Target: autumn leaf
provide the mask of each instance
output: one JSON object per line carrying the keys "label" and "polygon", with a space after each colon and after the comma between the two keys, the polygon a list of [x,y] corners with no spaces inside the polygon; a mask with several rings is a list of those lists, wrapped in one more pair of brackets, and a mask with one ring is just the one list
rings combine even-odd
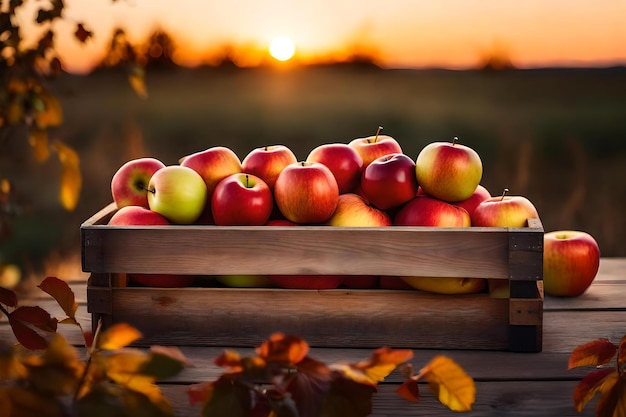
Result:
{"label": "autumn leaf", "polygon": [[48,138],[47,130],[39,128],[32,128],[29,132],[28,140],[33,150],[35,158],[38,162],[42,162],[48,159],[50,154]]}
{"label": "autumn leaf", "polygon": [[205,403],[209,399],[213,389],[213,382],[203,382],[190,385],[186,391],[189,402],[192,406]]}
{"label": "autumn leaf", "polygon": [[149,359],[141,365],[137,372],[137,373],[159,379],[169,378],[176,375],[181,372],[184,367],[190,365],[189,361],[178,348],[172,347],[153,347],[150,352]]}
{"label": "autumn leaf", "polygon": [[230,349],[225,349],[224,352],[215,359],[214,362],[217,366],[228,368],[232,368],[232,371],[239,372],[242,368],[241,357],[237,351]]}
{"label": "autumn leaf", "polygon": [[78,23],[76,29],[74,33],[75,38],[77,38],[81,43],[85,43],[87,39],[91,38],[94,34],[92,32],[87,30],[82,23]]}
{"label": "autumn leaf", "polygon": [[260,347],[256,348],[256,352],[261,358],[267,362],[271,362],[280,363],[288,365],[295,365],[305,358],[309,351],[309,345],[301,337],[290,335],[286,335],[282,333],[274,333]]}
{"label": "autumn leaf", "polygon": [[[602,392],[596,407],[596,416],[601,417],[621,417],[626,416],[626,378],[621,377],[616,373],[608,378],[613,380],[612,386],[606,388],[606,391]],[[609,380],[606,385],[610,385]]]}
{"label": "autumn leaf", "polygon": [[9,323],[16,338],[19,343],[28,349],[37,350],[41,350],[47,347],[47,340],[34,330],[26,325],[22,321],[15,319],[9,315]]}
{"label": "autumn leaf", "polygon": [[3,417],[63,417],[64,414],[59,401],[55,397],[42,395],[39,393],[25,387],[13,386],[2,386],[0,389],[0,412]]}
{"label": "autumn leaf", "polygon": [[67,211],[72,211],[77,205],[82,185],[82,179],[80,169],[80,160],[77,153],[73,149],[58,141],[54,141],[52,146],[56,151],[62,166],[61,180],[60,199],[62,204]]}
{"label": "autumn leaf", "polygon": [[585,376],[576,387],[573,395],[575,408],[579,412],[581,412],[588,402],[599,392],[607,392],[616,382],[615,377],[617,374],[614,369],[604,369],[599,371],[593,372]]}
{"label": "autumn leaf", "polygon": [[626,369],[626,334],[621,340],[619,344],[619,348],[617,362],[618,369],[625,373]]}
{"label": "autumn leaf", "polygon": [[409,378],[395,390],[400,396],[409,401],[414,402],[419,402],[420,398],[419,391],[419,387],[416,379],[413,378]]}
{"label": "autumn leaf", "polygon": [[[16,353],[13,347],[7,343],[0,342],[0,380],[20,379],[26,376],[27,372],[25,367]],[[0,413],[0,416],[5,414]]]}
{"label": "autumn leaf", "polygon": [[574,368],[585,366],[598,366],[606,364],[612,359],[616,352],[616,346],[607,339],[605,338],[601,338],[577,347],[571,353],[568,364],[568,369],[570,370]]}
{"label": "autumn leaf", "polygon": [[10,313],[10,317],[15,320],[30,324],[46,332],[56,332],[57,326],[57,321],[55,318],[51,317],[49,313],[40,307],[36,306],[22,306]]}
{"label": "autumn leaf", "polygon": [[166,410],[162,409],[158,404],[154,404],[148,397],[141,393],[113,383],[104,382],[95,386],[83,397],[78,400],[77,405],[78,416],[100,417],[121,416],[146,417],[169,417],[173,416],[173,412],[170,408]]}
{"label": "autumn leaf", "polygon": [[148,96],[147,88],[145,82],[145,72],[142,68],[137,65],[133,65],[130,69],[128,77],[131,87],[138,97],[145,100]]}
{"label": "autumn leaf", "polygon": [[10,307],[15,307],[18,305],[18,301],[16,293],[14,291],[1,287],[0,288],[0,303]]}
{"label": "autumn leaf", "polygon": [[332,366],[332,368],[341,372],[347,377],[359,383],[366,384],[374,386],[385,379],[397,366],[409,360],[413,357],[413,352],[409,350],[394,350],[387,347],[383,347],[376,350],[368,360],[355,364],[337,364]]}
{"label": "autumn leaf", "polygon": [[223,416],[236,417],[248,417],[250,411],[252,407],[252,397],[248,388],[236,382],[236,378],[229,374],[221,376],[218,380],[214,381],[206,390],[207,400],[203,407],[202,414],[203,417],[219,417]]}
{"label": "autumn leaf", "polygon": [[78,306],[75,300],[75,296],[68,284],[64,281],[55,277],[46,277],[38,287],[45,292],[53,297],[69,318],[73,319],[76,324],[75,316]]}
{"label": "autumn leaf", "polygon": [[42,104],[40,110],[35,111],[35,121],[38,128],[43,129],[60,125],[63,120],[63,110],[60,101],[52,94],[44,90],[39,93],[38,97]]}
{"label": "autumn leaf", "polygon": [[440,355],[432,359],[425,367],[421,369],[416,379],[427,379],[430,390],[440,402],[449,408],[454,411],[470,411],[475,400],[476,391],[473,379],[455,362],[451,358]]}
{"label": "autumn leaf", "polygon": [[141,338],[142,336],[141,332],[132,326],[126,323],[117,323],[112,325],[98,336],[96,343],[96,348],[104,350],[115,350],[124,347]]}
{"label": "autumn leaf", "polygon": [[376,386],[362,384],[341,376],[333,379],[330,390],[323,404],[321,415],[327,417],[365,417],[372,414],[373,404],[373,396],[376,391]]}

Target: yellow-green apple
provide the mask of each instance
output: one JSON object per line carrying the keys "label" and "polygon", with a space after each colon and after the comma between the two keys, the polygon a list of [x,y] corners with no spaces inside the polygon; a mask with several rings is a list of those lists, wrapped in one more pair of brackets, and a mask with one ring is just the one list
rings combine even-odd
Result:
{"label": "yellow-green apple", "polygon": [[296,223],[323,223],[331,217],[337,207],[339,196],[337,183],[331,171],[322,163],[301,161],[291,164],[284,168],[277,177],[274,188],[274,196],[277,207],[285,218]]}
{"label": "yellow-green apple", "polygon": [[416,159],[416,177],[425,194],[429,195],[448,202],[456,202],[468,199],[473,194],[480,182],[483,172],[481,159],[475,150],[469,147],[457,143],[456,136],[452,142],[434,142],[427,145],[420,151]]}
{"label": "yellow-green apple", "polygon": [[486,287],[486,280],[482,278],[467,278],[445,277],[430,277],[408,276],[401,279],[414,288],[418,290],[441,294],[466,294],[479,293],[485,291]]}
{"label": "yellow-green apple", "polygon": [[372,206],[362,197],[356,194],[349,193],[339,195],[337,206],[333,214],[324,224],[331,226],[356,227],[376,227],[389,226],[393,223],[387,213]]}
{"label": "yellow-green apple", "polygon": [[212,224],[211,210],[210,203],[215,188],[220,181],[230,175],[242,172],[241,162],[235,152],[228,148],[223,146],[215,146],[199,152],[197,152],[181,158],[180,163],[181,166],[186,166],[198,172],[205,182],[207,189],[207,203],[206,201],[204,212],[196,223],[205,224]]}
{"label": "yellow-green apple", "polygon": [[597,275],[600,259],[600,249],[596,240],[589,234],[585,232],[572,230],[562,230],[545,233],[544,238],[543,272],[544,290],[547,295],[573,297],[583,294],[592,283]]}
{"label": "yellow-green apple", "polygon": [[123,164],[116,172],[112,178],[111,183],[111,191],[113,200],[118,208],[134,205],[149,208],[147,190],[150,179],[155,172],[165,166],[163,162],[154,158],[146,157],[130,160]]}
{"label": "yellow-green apple", "polygon": [[533,218],[539,218],[538,212],[533,204],[526,197],[520,196],[507,196],[508,189],[505,189],[501,196],[489,198],[481,202],[474,210],[471,216],[472,226],[497,227],[508,227],[517,228],[527,226],[527,220]]}
{"label": "yellow-green apple", "polygon": [[382,156],[394,153],[403,153],[401,147],[394,137],[386,135],[381,135],[379,134],[382,127],[379,126],[375,136],[356,138],[350,141],[348,145],[356,150],[363,162],[363,168],[367,167],[372,161]]}
{"label": "yellow-green apple", "polygon": [[266,183],[254,174],[236,173],[225,178],[217,184],[211,199],[211,210],[214,222],[217,226],[231,226],[238,225],[261,226],[267,222],[273,209],[273,199],[272,192]]}
{"label": "yellow-green apple", "polygon": [[318,162],[323,164],[328,167],[333,174],[338,184],[339,194],[342,194],[354,191],[359,184],[363,165],[363,161],[355,149],[344,143],[332,143],[318,146],[311,151],[305,161],[312,162]]}
{"label": "yellow-green apple", "polygon": [[345,288],[352,289],[369,289],[378,288],[379,282],[379,277],[375,275],[346,275],[343,280],[341,286]]}
{"label": "yellow-green apple", "polygon": [[255,288],[276,287],[276,285],[268,276],[262,275],[218,275],[214,276],[215,280],[223,285],[228,287],[241,288]]}
{"label": "yellow-green apple", "polygon": [[162,215],[145,207],[139,206],[125,206],[115,212],[108,222],[109,225],[125,226],[130,225],[170,225],[170,222]]}
{"label": "yellow-green apple", "polygon": [[205,182],[199,174],[191,168],[178,165],[172,165],[159,169],[151,178],[148,187],[148,200],[150,209],[165,216],[171,223],[180,224],[192,224],[201,216],[206,203],[206,195],[207,191]]}
{"label": "yellow-green apple", "polygon": [[276,285],[281,288],[290,289],[312,289],[316,290],[325,289],[334,289],[340,286],[344,279],[344,275],[271,275],[270,277],[274,283]]}
{"label": "yellow-green apple", "polygon": [[469,227],[471,223],[469,214],[465,209],[427,195],[417,195],[411,200],[399,209],[394,218],[393,224],[399,226],[423,226],[446,227]]}
{"label": "yellow-green apple", "polygon": [[477,206],[483,201],[488,199],[492,197],[488,190],[482,185],[478,185],[474,192],[469,198],[459,202],[454,203],[454,205],[464,208],[471,216]]}
{"label": "yellow-green apple", "polygon": [[417,193],[418,185],[415,173],[415,162],[405,154],[399,153],[383,155],[371,162],[363,171],[361,179],[361,188],[367,200],[376,207],[382,210],[387,210],[401,205],[412,199]]}
{"label": "yellow-green apple", "polygon": [[293,163],[298,162],[295,155],[286,145],[273,145],[253,149],[242,161],[242,172],[252,174],[260,178],[273,190],[276,179],[279,174],[284,168]]}
{"label": "yellow-green apple", "polygon": [[404,281],[402,277],[396,276],[380,276],[379,281],[379,288],[384,289],[408,290],[416,290]]}

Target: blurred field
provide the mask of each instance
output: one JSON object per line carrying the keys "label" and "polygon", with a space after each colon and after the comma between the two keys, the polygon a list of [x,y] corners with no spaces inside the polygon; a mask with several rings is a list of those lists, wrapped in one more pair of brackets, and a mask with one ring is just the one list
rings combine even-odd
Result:
{"label": "blurred field", "polygon": [[97,73],[87,77],[67,76],[53,85],[65,108],[65,123],[50,134],[78,149],[82,160],[84,190],[77,211],[66,214],[57,203],[59,162],[34,163],[26,140],[14,138],[7,142],[0,158],[0,176],[13,178],[18,196],[26,205],[26,211],[14,219],[14,238],[0,245],[0,253],[5,259],[25,263],[36,269],[44,258],[75,256],[79,247],[79,224],[111,200],[109,186],[114,171],[129,158],[150,155],[172,164],[186,154],[217,145],[229,146],[243,159],[249,150],[259,146],[281,143],[292,148],[300,160],[315,146],[329,142],[347,142],[354,138],[374,134],[378,125],[384,126],[384,133],[395,137],[408,155],[414,158],[422,147],[432,141],[449,141],[455,136],[481,154],[484,167],[483,183],[494,195],[509,187],[511,194],[525,195],[537,206],[546,230],[575,229],[590,232],[599,241],[603,256],[626,256],[626,69],[567,70],[563,69],[492,72],[462,71],[361,70],[329,67],[292,70],[256,70],[180,69],[168,72],[148,72],[148,100],[136,98],[121,72]]}

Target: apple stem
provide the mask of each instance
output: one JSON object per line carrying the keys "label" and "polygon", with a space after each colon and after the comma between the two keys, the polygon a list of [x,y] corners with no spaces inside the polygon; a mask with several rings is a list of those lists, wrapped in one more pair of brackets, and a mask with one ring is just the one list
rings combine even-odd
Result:
{"label": "apple stem", "polygon": [[374,140],[374,142],[377,142],[378,137],[380,132],[383,128],[382,126],[378,126],[378,127]]}
{"label": "apple stem", "polygon": [[249,185],[249,175],[247,174],[245,175],[246,181],[246,188],[250,188]]}
{"label": "apple stem", "polygon": [[508,194],[509,190],[508,188],[504,188],[501,198],[501,202],[503,200],[506,194],[507,192]]}
{"label": "apple stem", "polygon": [[453,137],[452,146],[454,146],[458,141],[459,140],[458,137],[454,136],[456,137]]}
{"label": "apple stem", "polygon": [[138,186],[143,190],[151,193],[154,194],[156,193],[156,190],[154,189],[150,189],[142,185]]}

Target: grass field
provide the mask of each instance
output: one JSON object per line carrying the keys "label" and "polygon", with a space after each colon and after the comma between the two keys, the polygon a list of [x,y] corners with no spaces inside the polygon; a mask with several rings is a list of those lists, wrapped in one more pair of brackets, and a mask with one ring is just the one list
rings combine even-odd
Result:
{"label": "grass field", "polygon": [[53,84],[65,108],[65,123],[50,134],[74,146],[81,154],[84,185],[81,201],[75,213],[64,213],[57,203],[59,164],[53,160],[41,165],[33,162],[26,140],[11,138],[0,156],[0,176],[13,178],[19,198],[32,208],[13,220],[14,238],[0,246],[0,255],[8,260],[36,262],[54,251],[71,252],[79,247],[79,224],[110,201],[109,183],[114,172],[125,160],[149,154],[171,164],[186,154],[217,145],[230,146],[242,159],[253,147],[281,143],[293,149],[299,159],[305,159],[311,148],[326,142],[347,142],[354,138],[374,134],[378,125],[384,126],[384,133],[395,137],[408,155],[414,158],[422,147],[432,141],[450,141],[454,135],[480,153],[484,167],[483,183],[494,195],[509,187],[510,193],[527,196],[538,208],[546,231],[561,229],[585,230],[597,238],[604,256],[626,256],[626,73],[626,69],[554,69],[494,72],[464,71],[357,70],[348,68],[312,68],[289,71],[271,70],[223,70],[203,68],[147,73],[148,100],[137,99],[121,73],[98,73],[87,77],[67,76]]}

